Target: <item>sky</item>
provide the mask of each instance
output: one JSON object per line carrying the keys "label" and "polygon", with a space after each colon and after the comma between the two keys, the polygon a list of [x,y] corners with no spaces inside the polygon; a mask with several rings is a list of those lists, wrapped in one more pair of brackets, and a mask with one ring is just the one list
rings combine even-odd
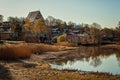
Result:
{"label": "sky", "polygon": [[118,23],[119,20],[120,22],[120,0],[0,0],[0,15],[1,13],[4,17],[4,20],[7,20],[7,17],[11,16],[16,17],[14,16],[21,17],[27,17],[28,13],[32,11],[36,11],[40,10],[44,18],[47,18],[48,16],[52,16],[56,18],[62,19],[62,20],[67,22],[70,21],[74,22],[78,24],[84,23],[91,24],[94,22],[98,23],[99,24],[103,27],[107,27],[112,28],[116,27]]}

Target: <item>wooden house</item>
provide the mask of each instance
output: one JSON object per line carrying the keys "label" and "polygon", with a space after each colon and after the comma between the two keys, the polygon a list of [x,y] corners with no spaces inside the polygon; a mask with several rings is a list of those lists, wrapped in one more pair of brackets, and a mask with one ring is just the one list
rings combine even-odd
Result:
{"label": "wooden house", "polygon": [[[40,37],[38,38],[42,37],[37,35],[38,34],[35,34],[33,30],[35,28],[30,29],[32,30],[26,30],[28,29],[24,30],[23,35],[23,40],[25,40],[27,42],[38,42],[37,38]],[[43,19],[44,21],[44,19],[40,11],[31,11],[33,12],[29,12],[28,17],[27,15],[26,20],[30,21],[32,24],[35,24],[36,21],[40,19]],[[33,25],[32,27],[34,27]],[[38,29],[39,29],[39,28],[38,27]]]}
{"label": "wooden house", "polygon": [[43,18],[43,17],[40,11],[32,11],[31,13],[30,11],[26,19],[27,20],[31,21],[29,22],[34,22],[39,19],[42,18]]}
{"label": "wooden house", "polygon": [[0,27],[0,40],[6,40],[11,39],[12,34],[13,36],[13,31],[12,33],[9,23],[10,22],[3,22],[3,23]]}
{"label": "wooden house", "polygon": [[3,32],[1,33],[0,34],[0,40],[10,40],[11,39],[11,35],[13,35],[13,33],[11,32]]}

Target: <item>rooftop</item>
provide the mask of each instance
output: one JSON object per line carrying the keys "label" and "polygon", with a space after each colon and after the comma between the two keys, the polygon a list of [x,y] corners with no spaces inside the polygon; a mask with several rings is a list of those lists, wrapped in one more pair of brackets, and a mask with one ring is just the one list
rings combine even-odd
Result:
{"label": "rooftop", "polygon": [[31,13],[30,11],[26,19],[30,20],[30,22],[33,22],[38,19],[43,18],[41,12],[39,11],[32,11]]}

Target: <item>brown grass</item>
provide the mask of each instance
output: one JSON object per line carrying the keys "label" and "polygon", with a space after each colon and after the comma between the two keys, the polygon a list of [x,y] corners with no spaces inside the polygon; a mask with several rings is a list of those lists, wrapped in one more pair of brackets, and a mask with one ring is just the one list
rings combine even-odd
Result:
{"label": "brown grass", "polygon": [[0,59],[12,59],[25,58],[29,58],[31,54],[32,53],[30,49],[27,45],[23,44],[15,44],[17,45],[13,44],[7,44],[3,45],[0,45]]}
{"label": "brown grass", "polygon": [[100,47],[105,48],[111,48],[120,49],[120,45],[118,44],[110,44],[106,45],[103,45]]}
{"label": "brown grass", "polygon": [[30,48],[31,49],[33,53],[37,53],[50,52],[50,51],[54,52],[63,50],[63,47],[59,46],[52,45],[44,44],[29,44]]}
{"label": "brown grass", "polygon": [[76,43],[64,42],[61,42],[54,44],[58,46],[62,46],[73,47],[77,47],[77,44]]}
{"label": "brown grass", "polygon": [[29,44],[25,43],[21,43],[17,44],[8,44],[0,45],[0,59],[12,59],[25,58],[29,58],[33,52],[34,53],[36,54],[37,52],[39,54],[45,52],[54,52],[66,50],[73,49],[72,47],[68,48],[70,47],[62,46],[51,45],[45,44],[41,44],[27,43]]}

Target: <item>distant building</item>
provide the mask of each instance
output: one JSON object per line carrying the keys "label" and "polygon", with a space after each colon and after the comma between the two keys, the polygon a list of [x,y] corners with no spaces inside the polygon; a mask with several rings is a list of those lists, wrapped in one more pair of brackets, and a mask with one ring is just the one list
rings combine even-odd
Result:
{"label": "distant building", "polygon": [[4,31],[2,32],[6,31],[9,31],[10,29],[10,27],[9,22],[3,22],[1,26],[0,27],[0,31]]}
{"label": "distant building", "polygon": [[3,22],[1,26],[0,27],[0,40],[4,40],[11,39],[12,34],[13,36],[13,31],[12,33],[9,23],[10,22]]}
{"label": "distant building", "polygon": [[[32,26],[33,28],[30,30],[28,30],[26,29],[23,34],[24,34],[23,39],[24,40],[27,42],[45,42],[46,35],[45,37],[46,33],[42,32],[35,34],[34,32],[34,26]],[[44,19],[40,11],[31,11],[33,12],[29,12],[28,17],[27,15],[26,20],[29,20],[33,25],[37,22],[36,21],[40,20],[39,19],[44,21]],[[39,29],[47,26],[44,24],[43,25],[40,25],[36,26],[41,28],[36,28]],[[41,26],[43,26],[43,27],[39,27]],[[45,25],[46,26],[44,26],[44,25]]]}
{"label": "distant building", "polygon": [[12,35],[14,34],[11,32],[3,32],[1,33],[0,34],[0,40],[10,40]]}
{"label": "distant building", "polygon": [[52,28],[52,36],[57,36],[61,33],[60,32],[59,28]]}
{"label": "distant building", "polygon": [[34,22],[39,19],[42,18],[43,18],[43,17],[40,11],[32,11],[31,13],[30,11],[26,19],[30,21],[30,22]]}

